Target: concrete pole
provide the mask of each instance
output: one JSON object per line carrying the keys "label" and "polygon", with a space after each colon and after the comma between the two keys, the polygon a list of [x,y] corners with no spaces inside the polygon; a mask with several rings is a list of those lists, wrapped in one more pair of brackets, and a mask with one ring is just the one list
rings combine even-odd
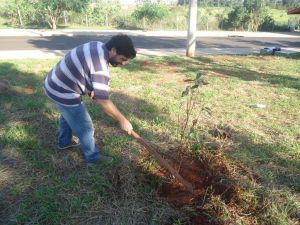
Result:
{"label": "concrete pole", "polygon": [[195,55],[196,43],[196,39],[197,21],[197,0],[190,0],[189,5],[189,15],[188,26],[187,39],[187,43],[186,56],[191,57],[192,57]]}

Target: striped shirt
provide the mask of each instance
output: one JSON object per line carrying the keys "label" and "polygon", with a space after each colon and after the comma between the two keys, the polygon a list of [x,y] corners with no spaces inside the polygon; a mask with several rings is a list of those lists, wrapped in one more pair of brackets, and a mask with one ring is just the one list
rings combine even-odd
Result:
{"label": "striped shirt", "polygon": [[82,96],[93,91],[95,99],[109,99],[108,89],[109,90],[108,84],[109,80],[109,58],[108,51],[104,43],[94,41],[79,46],[71,50],[49,73],[45,79],[44,84],[45,93],[49,98],[58,103],[67,106],[76,106],[82,103]]}

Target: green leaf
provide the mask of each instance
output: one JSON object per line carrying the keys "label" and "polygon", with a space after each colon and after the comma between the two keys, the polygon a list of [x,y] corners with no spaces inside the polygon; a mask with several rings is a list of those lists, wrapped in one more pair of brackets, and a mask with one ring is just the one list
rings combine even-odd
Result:
{"label": "green leaf", "polygon": [[196,80],[199,80],[202,76],[203,75],[202,72],[198,72],[196,76]]}
{"label": "green leaf", "polygon": [[195,89],[199,87],[199,85],[195,84],[197,85],[193,85],[191,88],[191,89]]}
{"label": "green leaf", "polygon": [[182,97],[186,96],[190,93],[191,87],[189,86],[187,86],[185,91],[182,92]]}
{"label": "green leaf", "polygon": [[203,81],[201,81],[202,85],[208,85],[209,83],[205,81],[201,80]]}

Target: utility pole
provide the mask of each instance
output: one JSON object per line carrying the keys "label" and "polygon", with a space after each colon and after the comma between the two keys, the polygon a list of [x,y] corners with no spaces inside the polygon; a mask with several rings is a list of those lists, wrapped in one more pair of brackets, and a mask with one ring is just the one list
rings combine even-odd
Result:
{"label": "utility pole", "polygon": [[186,56],[191,57],[195,56],[196,40],[197,20],[197,0],[190,0],[189,5],[189,15],[188,26],[187,39],[187,43]]}

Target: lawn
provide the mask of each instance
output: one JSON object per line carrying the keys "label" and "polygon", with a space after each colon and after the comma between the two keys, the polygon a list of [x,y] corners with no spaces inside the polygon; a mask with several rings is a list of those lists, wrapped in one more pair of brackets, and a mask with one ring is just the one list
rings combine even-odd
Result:
{"label": "lawn", "polygon": [[[42,81],[46,74],[59,59],[43,60],[0,60],[0,150],[0,224],[122,224],[126,225],[145,224],[299,224],[300,212],[300,57],[268,56],[249,55],[245,56],[217,56],[189,58],[181,57],[139,57],[123,68],[111,68],[111,98],[123,113],[128,117],[137,133],[152,144],[171,163],[174,158],[187,160],[201,170],[190,170],[190,174],[203,174],[202,180],[195,198],[188,195],[164,169],[160,167],[152,157],[130,137],[120,130],[117,123],[102,113],[95,104],[84,98],[94,122],[97,143],[104,152],[114,157],[113,163],[91,169],[85,166],[79,148],[60,152],[56,148],[57,121],[58,114],[42,92]],[[202,75],[206,85],[199,87],[192,96],[194,104],[184,135],[180,137],[186,116],[187,97],[180,96],[186,87],[192,85],[199,71]],[[264,108],[252,107],[259,102]],[[9,90],[2,84],[9,84]]]}

